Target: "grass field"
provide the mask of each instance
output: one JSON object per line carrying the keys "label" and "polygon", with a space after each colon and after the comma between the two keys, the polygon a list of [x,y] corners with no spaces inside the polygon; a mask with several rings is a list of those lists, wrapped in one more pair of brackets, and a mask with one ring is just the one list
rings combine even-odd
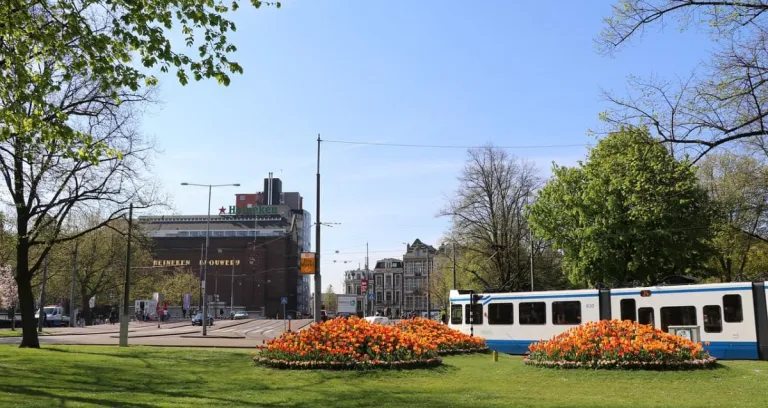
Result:
{"label": "grass field", "polygon": [[0,407],[100,406],[145,407],[237,406],[266,407],[472,407],[633,407],[656,406],[692,407],[768,407],[768,362],[727,362],[715,370],[692,372],[654,372],[556,371],[523,366],[520,357],[500,356],[500,362],[494,363],[489,355],[447,357],[443,367],[432,370],[349,372],[319,371],[282,371],[255,367],[245,350],[134,347],[50,346],[40,350],[19,349],[15,346],[0,346]]}

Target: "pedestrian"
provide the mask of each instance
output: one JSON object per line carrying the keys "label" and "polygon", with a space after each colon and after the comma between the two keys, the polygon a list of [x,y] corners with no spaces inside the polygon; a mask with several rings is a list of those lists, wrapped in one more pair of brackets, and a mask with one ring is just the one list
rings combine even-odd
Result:
{"label": "pedestrian", "polygon": [[186,319],[186,313],[187,313],[186,309],[182,308],[183,318]]}

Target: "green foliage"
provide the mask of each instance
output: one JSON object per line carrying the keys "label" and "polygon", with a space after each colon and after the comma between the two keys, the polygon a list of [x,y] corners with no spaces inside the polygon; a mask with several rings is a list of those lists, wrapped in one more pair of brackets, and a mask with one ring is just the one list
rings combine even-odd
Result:
{"label": "green foliage", "polygon": [[709,263],[709,267],[720,281],[749,280],[756,279],[768,269],[764,254],[768,251],[768,221],[768,170],[768,166],[751,156],[743,156],[728,152],[707,155],[700,163],[697,170],[700,182],[716,205],[719,215],[714,226],[715,234],[712,241],[716,252]]}
{"label": "green foliage", "polygon": [[617,285],[635,281],[651,285],[666,275],[698,272],[701,265],[710,255],[709,239],[714,212],[706,193],[697,183],[695,171],[686,161],[678,161],[643,129],[625,128],[607,136],[590,152],[587,162],[572,168],[554,166],[554,177],[540,190],[537,201],[530,208],[529,220],[537,236],[552,241],[554,247],[564,250],[564,266],[573,282],[593,283],[600,282]]}
{"label": "green foliage", "polygon": [[[20,136],[30,149],[28,157],[33,158],[37,149],[59,150],[65,158],[90,159],[95,164],[103,154],[120,155],[119,151],[110,151],[109,146],[72,127],[65,108],[54,103],[49,96],[63,91],[62,84],[80,77],[89,78],[100,86],[101,92],[110,94],[116,104],[121,103],[119,89],[128,89],[135,92],[141,88],[156,85],[159,79],[142,68],[157,68],[164,73],[174,70],[180,83],[186,84],[190,75],[196,80],[213,78],[223,85],[230,84],[230,74],[242,73],[243,69],[237,62],[229,60],[229,55],[237,50],[226,36],[237,28],[225,16],[239,7],[237,2],[210,1],[152,0],[147,1],[99,0],[28,2],[12,0],[0,8],[0,21],[4,22],[0,36],[0,114],[0,141]],[[195,50],[194,54],[187,54],[174,47],[168,34],[174,27],[183,34],[186,46]],[[251,0],[256,9],[265,4],[279,7],[280,3]]]}
{"label": "green foliage", "polygon": [[170,306],[183,306],[183,295],[187,293],[191,294],[192,300],[191,304],[199,304],[200,280],[192,270],[187,268],[176,268],[172,270],[164,270],[148,268],[136,274],[135,284],[131,286],[131,300],[144,299],[151,299],[154,292],[162,293]]}

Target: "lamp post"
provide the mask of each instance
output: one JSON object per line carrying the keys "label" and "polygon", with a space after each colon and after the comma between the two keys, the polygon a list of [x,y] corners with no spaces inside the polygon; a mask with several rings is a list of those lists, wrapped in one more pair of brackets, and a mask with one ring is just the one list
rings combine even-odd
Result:
{"label": "lamp post", "polygon": [[201,283],[203,295],[203,299],[201,301],[203,307],[202,316],[202,332],[203,336],[207,336],[207,298],[206,281],[208,261],[208,254],[210,230],[210,211],[212,188],[215,187],[239,187],[240,183],[228,184],[220,184],[216,185],[206,184],[199,184],[183,182],[181,185],[186,186],[207,187],[209,191],[206,230],[205,250],[204,257],[203,272],[201,278]]}

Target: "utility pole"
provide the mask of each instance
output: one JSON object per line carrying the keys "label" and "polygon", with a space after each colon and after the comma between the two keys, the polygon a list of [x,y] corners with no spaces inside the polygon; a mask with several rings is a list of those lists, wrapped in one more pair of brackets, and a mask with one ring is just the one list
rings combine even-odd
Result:
{"label": "utility pole", "polygon": [[[369,245],[366,241],[366,250],[365,269],[365,273],[364,280],[369,281],[369,272],[368,274],[369,266]],[[364,301],[364,316],[367,316],[368,311],[369,307],[368,293],[369,289],[368,285],[366,285],[366,291],[363,295]],[[375,284],[375,279],[374,282],[369,282],[369,284]],[[371,305],[370,309],[373,309],[373,305]]]}
{"label": "utility pole", "polygon": [[430,253],[429,249],[429,245],[426,245],[426,256],[427,278],[427,318],[431,320],[431,281],[430,276],[431,278],[430,269],[430,259],[429,257]]}
{"label": "utility pole", "polygon": [[453,288],[455,291],[456,287],[456,257],[455,242],[453,242],[452,245],[453,268]]}
{"label": "utility pole", "polygon": [[[531,291],[535,290],[534,289],[534,244],[532,231],[530,223],[526,223],[529,231],[530,251],[530,269]],[[530,189],[526,197],[527,204],[529,204],[529,199]]]}
{"label": "utility pole", "polygon": [[45,290],[47,278],[48,260],[48,256],[46,255],[44,262],[43,276],[42,279],[40,295],[40,305],[38,323],[38,332],[42,332],[43,327],[43,323],[46,317],[46,314],[44,310],[45,298]]}
{"label": "utility pole", "polygon": [[322,293],[320,267],[321,259],[321,232],[320,203],[320,147],[321,141],[320,134],[318,134],[317,141],[317,162],[316,185],[316,239],[315,248],[316,252],[315,259],[315,268],[314,281],[315,285],[314,314],[314,321],[317,323],[321,321],[321,317]]}
{"label": "utility pole", "polygon": [[120,320],[120,328],[119,343],[120,347],[128,347],[128,328],[130,319],[129,312],[130,288],[131,253],[132,229],[132,218],[133,204],[130,204],[129,208],[128,225],[128,232],[125,279],[124,283],[123,308]]}
{"label": "utility pole", "polygon": [[75,285],[77,277],[77,264],[78,246],[78,242],[79,241],[75,240],[75,245],[73,253],[73,267],[70,300],[70,306],[69,310],[70,318],[70,327],[75,327],[76,323],[75,302]]}
{"label": "utility pole", "polygon": [[231,317],[232,316],[234,303],[234,284],[235,264],[235,259],[233,255],[232,269],[231,286],[230,313]]}

